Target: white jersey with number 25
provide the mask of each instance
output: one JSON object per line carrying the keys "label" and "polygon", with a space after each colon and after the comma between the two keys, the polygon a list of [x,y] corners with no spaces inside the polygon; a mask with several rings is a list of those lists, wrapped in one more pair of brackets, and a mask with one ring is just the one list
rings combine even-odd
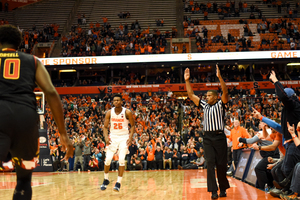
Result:
{"label": "white jersey with number 25", "polygon": [[129,120],[126,119],[126,108],[122,107],[122,109],[121,113],[117,115],[115,112],[115,108],[114,106],[111,110],[110,127],[110,135],[113,136],[128,135],[129,133],[128,126]]}

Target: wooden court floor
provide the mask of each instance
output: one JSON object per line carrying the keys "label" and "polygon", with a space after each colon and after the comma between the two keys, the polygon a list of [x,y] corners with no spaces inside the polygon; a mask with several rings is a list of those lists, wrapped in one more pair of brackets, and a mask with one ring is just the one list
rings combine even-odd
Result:
{"label": "wooden court floor", "polygon": [[[120,192],[114,192],[113,187],[117,179],[117,172],[110,172],[109,177],[111,183],[105,191],[101,191],[98,187],[102,184],[104,175],[103,172],[65,172],[61,173],[41,172],[35,172],[32,179],[33,193],[33,200],[53,199],[80,200],[98,199],[113,200],[175,200],[203,200],[210,199],[210,193],[207,192],[206,183],[206,170],[172,170],[150,171],[129,171],[124,173]],[[277,199],[266,193],[236,179],[229,177],[231,188],[227,190],[227,197],[218,199],[225,200],[270,200]],[[13,190],[16,184],[16,178],[15,173],[0,173],[0,198],[4,200],[12,199]]]}

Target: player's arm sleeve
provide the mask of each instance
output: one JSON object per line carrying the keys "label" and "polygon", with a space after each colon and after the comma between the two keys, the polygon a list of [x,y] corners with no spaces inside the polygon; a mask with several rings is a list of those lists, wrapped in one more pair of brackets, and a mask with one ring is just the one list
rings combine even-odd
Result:
{"label": "player's arm sleeve", "polygon": [[278,132],[282,134],[282,129],[281,125],[270,119],[266,117],[263,117],[262,120],[262,122],[266,123],[267,125],[274,129]]}
{"label": "player's arm sleeve", "polygon": [[239,138],[239,142],[245,143],[248,144],[252,144],[261,140],[257,137],[259,136],[255,136],[252,138],[247,139],[245,138]]}

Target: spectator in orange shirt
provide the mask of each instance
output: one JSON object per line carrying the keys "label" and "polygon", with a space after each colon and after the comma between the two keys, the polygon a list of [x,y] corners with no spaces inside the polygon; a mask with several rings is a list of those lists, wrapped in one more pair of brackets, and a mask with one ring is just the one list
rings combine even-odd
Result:
{"label": "spectator in orange shirt", "polygon": [[165,47],[164,46],[160,46],[160,54],[164,54],[165,52]]}
{"label": "spectator in orange shirt", "polygon": [[97,20],[96,24],[96,28],[100,28],[100,24]]}
{"label": "spectator in orange shirt", "polygon": [[289,11],[289,18],[293,18],[293,10],[291,8]]}
{"label": "spectator in orange shirt", "polygon": [[102,16],[103,24],[104,27],[107,25],[108,19],[109,18],[103,17]]}
{"label": "spectator in orange shirt", "polygon": [[195,12],[195,6],[192,6],[191,9],[192,14],[196,13]]}
{"label": "spectator in orange shirt", "polygon": [[246,147],[244,144],[239,142],[238,140],[240,137],[245,138],[250,138],[250,136],[248,132],[247,132],[245,128],[240,126],[240,121],[236,119],[234,121],[234,127],[231,131],[230,135],[228,137],[229,140],[232,141],[233,153],[233,162],[234,170],[236,170],[237,165],[238,167],[238,162],[240,158],[241,152],[242,154],[242,149]]}
{"label": "spectator in orange shirt", "polygon": [[212,4],[209,2],[207,4],[208,11],[210,14],[211,10]]}
{"label": "spectator in orange shirt", "polygon": [[190,0],[190,6],[193,6],[194,5],[194,1],[192,0]]}
{"label": "spectator in orange shirt", "polygon": [[218,9],[218,15],[222,15],[223,14],[223,10],[220,6]]}
{"label": "spectator in orange shirt", "polygon": [[279,0],[278,2],[277,0],[278,12],[279,13],[281,13],[281,8],[282,4],[281,0]]}
{"label": "spectator in orange shirt", "polygon": [[146,150],[147,152],[147,164],[148,168],[153,169],[154,171],[156,163],[155,162],[155,152],[156,146],[154,141],[151,146],[151,142],[148,142]]}
{"label": "spectator in orange shirt", "polygon": [[25,49],[28,49],[29,48],[28,43],[29,45],[29,35],[27,34],[25,34],[24,39],[25,45]]}
{"label": "spectator in orange shirt", "polygon": [[123,31],[123,27],[124,28],[122,24],[123,23],[120,23],[119,28],[122,32]]}
{"label": "spectator in orange shirt", "polygon": [[207,46],[209,45],[205,46],[205,52],[210,52],[211,50],[209,46]]}
{"label": "spectator in orange shirt", "polygon": [[206,11],[204,11],[204,20],[208,20],[208,12]]}
{"label": "spectator in orange shirt", "polygon": [[152,46],[150,45],[149,44],[147,50],[148,54],[152,54]]}
{"label": "spectator in orange shirt", "polygon": [[93,29],[94,28],[94,24],[91,22],[89,25],[90,29]]}
{"label": "spectator in orange shirt", "polygon": [[273,43],[274,50],[277,50],[277,39],[274,39],[272,43]]}
{"label": "spectator in orange shirt", "polygon": [[269,71],[266,73],[262,73],[261,69],[260,72],[261,75],[263,80],[267,80],[267,76],[269,75]]}
{"label": "spectator in orange shirt", "polygon": [[229,1],[227,0],[226,7],[227,12],[229,10],[231,5]]}
{"label": "spectator in orange shirt", "polygon": [[282,27],[281,32],[282,37],[286,37],[287,31],[284,27],[283,29]]}
{"label": "spectator in orange shirt", "polygon": [[256,93],[256,89],[255,91],[254,87],[250,89],[250,93],[251,97],[254,97]]}
{"label": "spectator in orange shirt", "polygon": [[54,39],[57,40],[58,40],[59,35],[56,31],[54,34]]}
{"label": "spectator in orange shirt", "polygon": [[243,11],[246,12],[247,12],[247,8],[248,4],[245,2],[244,1],[243,7]]}

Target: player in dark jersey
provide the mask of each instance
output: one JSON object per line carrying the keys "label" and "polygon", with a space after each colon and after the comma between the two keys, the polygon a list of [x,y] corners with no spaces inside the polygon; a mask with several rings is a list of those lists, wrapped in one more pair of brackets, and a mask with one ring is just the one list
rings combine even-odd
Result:
{"label": "player in dark jersey", "polygon": [[0,27],[0,167],[10,152],[16,169],[17,175],[17,184],[13,196],[13,200],[24,199],[31,199],[32,195],[31,183],[32,171],[35,168],[39,150],[38,143],[39,136],[37,123],[38,121],[38,115],[36,111],[36,102],[35,95],[33,91],[37,84],[45,94],[48,103],[50,107],[60,134],[60,140],[63,150],[66,150],[66,159],[73,155],[73,146],[66,133],[62,108],[60,98],[52,83],[49,75],[43,64],[37,59],[31,55],[16,51],[20,44],[22,39],[20,31],[15,27],[11,25],[5,25]]}

